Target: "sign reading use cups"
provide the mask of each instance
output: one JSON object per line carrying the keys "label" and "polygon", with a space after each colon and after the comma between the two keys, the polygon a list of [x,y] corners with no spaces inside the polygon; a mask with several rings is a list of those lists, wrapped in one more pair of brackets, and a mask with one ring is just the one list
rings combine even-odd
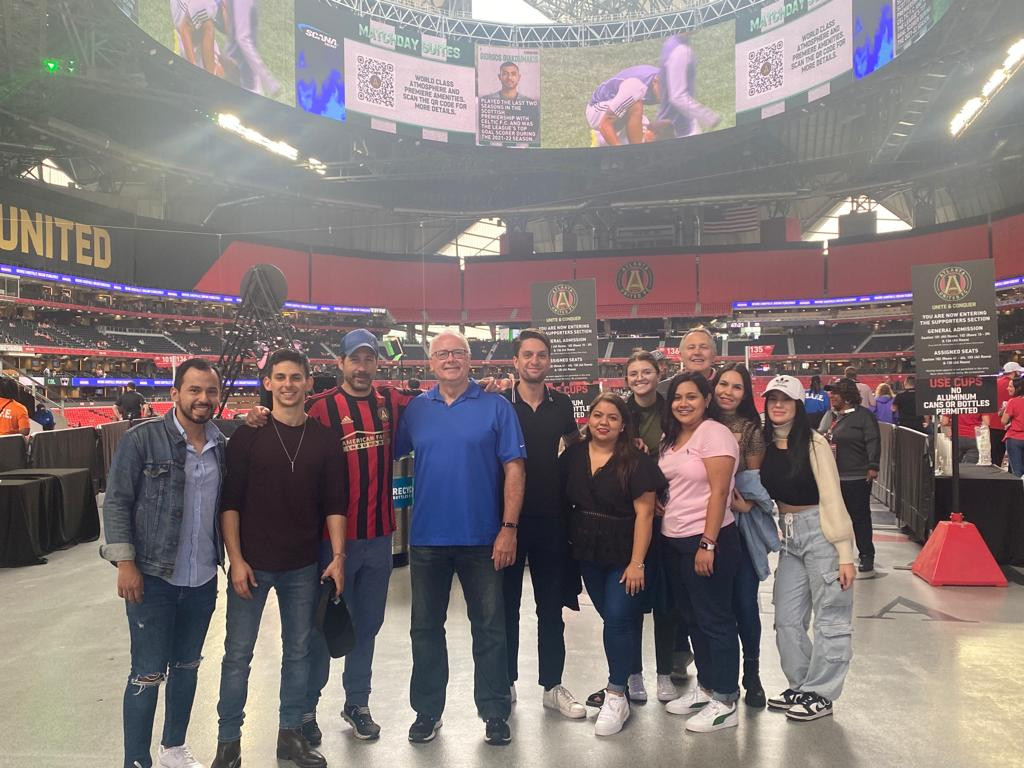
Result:
{"label": "sign reading use cups", "polygon": [[955,414],[996,412],[996,375],[998,371],[998,339],[993,262],[988,259],[962,262],[915,266],[912,271],[913,304],[918,408],[921,413]]}

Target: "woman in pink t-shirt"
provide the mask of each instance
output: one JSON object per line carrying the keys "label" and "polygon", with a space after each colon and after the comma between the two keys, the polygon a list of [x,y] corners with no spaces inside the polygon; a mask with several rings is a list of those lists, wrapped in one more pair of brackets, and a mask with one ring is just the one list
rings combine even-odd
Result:
{"label": "woman in pink t-shirt", "polygon": [[698,680],[696,688],[667,704],[666,708],[671,714],[692,715],[685,729],[704,733],[738,725],[739,644],[732,598],[742,545],[729,504],[739,455],[739,445],[728,427],[707,417],[713,389],[705,376],[698,373],[683,372],[672,379],[668,388],[668,405],[659,465],[669,483],[669,497],[665,507],[662,529],[666,566],[673,584],[673,591],[690,628]]}

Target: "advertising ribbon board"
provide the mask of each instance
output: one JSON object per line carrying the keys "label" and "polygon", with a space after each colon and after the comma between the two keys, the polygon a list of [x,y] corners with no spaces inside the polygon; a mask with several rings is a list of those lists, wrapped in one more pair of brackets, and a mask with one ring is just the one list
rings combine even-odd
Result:
{"label": "advertising ribbon board", "polygon": [[596,281],[591,279],[548,282],[539,282],[531,284],[531,303],[533,324],[548,334],[552,344],[552,367],[548,378],[553,381],[567,381],[572,380],[595,381],[598,376],[596,301]]}
{"label": "advertising ribbon board", "polygon": [[989,260],[973,260],[953,263],[914,266],[912,272],[914,327],[917,376],[917,401],[919,412],[945,414],[990,413],[996,411],[996,374],[998,370],[998,343],[993,261]]}

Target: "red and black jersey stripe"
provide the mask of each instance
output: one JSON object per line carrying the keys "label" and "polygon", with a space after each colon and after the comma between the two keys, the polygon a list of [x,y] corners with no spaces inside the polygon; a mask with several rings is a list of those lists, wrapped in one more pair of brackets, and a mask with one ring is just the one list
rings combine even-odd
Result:
{"label": "red and black jersey stripe", "polygon": [[348,539],[369,539],[391,534],[395,528],[392,488],[393,470],[392,445],[400,416],[413,396],[391,388],[375,389],[366,397],[353,397],[339,387],[319,393],[307,401],[308,414],[335,432],[345,453],[349,478]]}

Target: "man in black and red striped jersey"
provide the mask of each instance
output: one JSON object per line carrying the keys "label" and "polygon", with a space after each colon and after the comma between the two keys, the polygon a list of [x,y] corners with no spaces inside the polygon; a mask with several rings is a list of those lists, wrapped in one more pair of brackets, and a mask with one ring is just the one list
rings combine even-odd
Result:
{"label": "man in black and red striped jersey", "polygon": [[[381,728],[373,721],[368,706],[375,638],[383,622],[392,563],[392,534],[396,527],[392,495],[393,461],[392,443],[398,421],[407,403],[415,396],[390,388],[375,388],[372,384],[378,366],[380,349],[377,338],[367,329],[351,330],[342,340],[339,366],[342,376],[341,385],[312,397],[306,402],[309,415],[330,428],[339,436],[347,461],[350,488],[345,567],[346,588],[343,595],[351,615],[356,635],[356,646],[347,654],[342,681],[346,697],[342,717],[351,727],[357,739],[378,739]],[[315,717],[317,701],[329,678],[330,657],[322,635],[313,644],[307,699],[306,731],[319,738]]]}
{"label": "man in black and red striped jersey", "polygon": [[[392,532],[396,529],[392,495],[393,439],[402,412],[415,395],[387,387],[375,388],[372,383],[378,367],[380,349],[378,339],[367,329],[356,329],[343,336],[338,364],[342,376],[341,385],[314,395],[305,402],[309,416],[332,429],[342,444],[348,472],[348,526],[345,553],[345,587],[343,595],[354,625],[357,643],[346,656],[342,682],[347,697],[341,716],[352,728],[353,736],[362,740],[377,740],[381,729],[371,716],[368,705],[375,638],[383,622],[392,564]],[[316,630],[310,644],[310,671],[302,733],[313,746],[320,744],[323,737],[316,721],[316,707],[330,674],[330,656],[323,636]],[[329,540],[325,540],[322,555],[331,558]],[[248,423],[261,422],[250,415]]]}

